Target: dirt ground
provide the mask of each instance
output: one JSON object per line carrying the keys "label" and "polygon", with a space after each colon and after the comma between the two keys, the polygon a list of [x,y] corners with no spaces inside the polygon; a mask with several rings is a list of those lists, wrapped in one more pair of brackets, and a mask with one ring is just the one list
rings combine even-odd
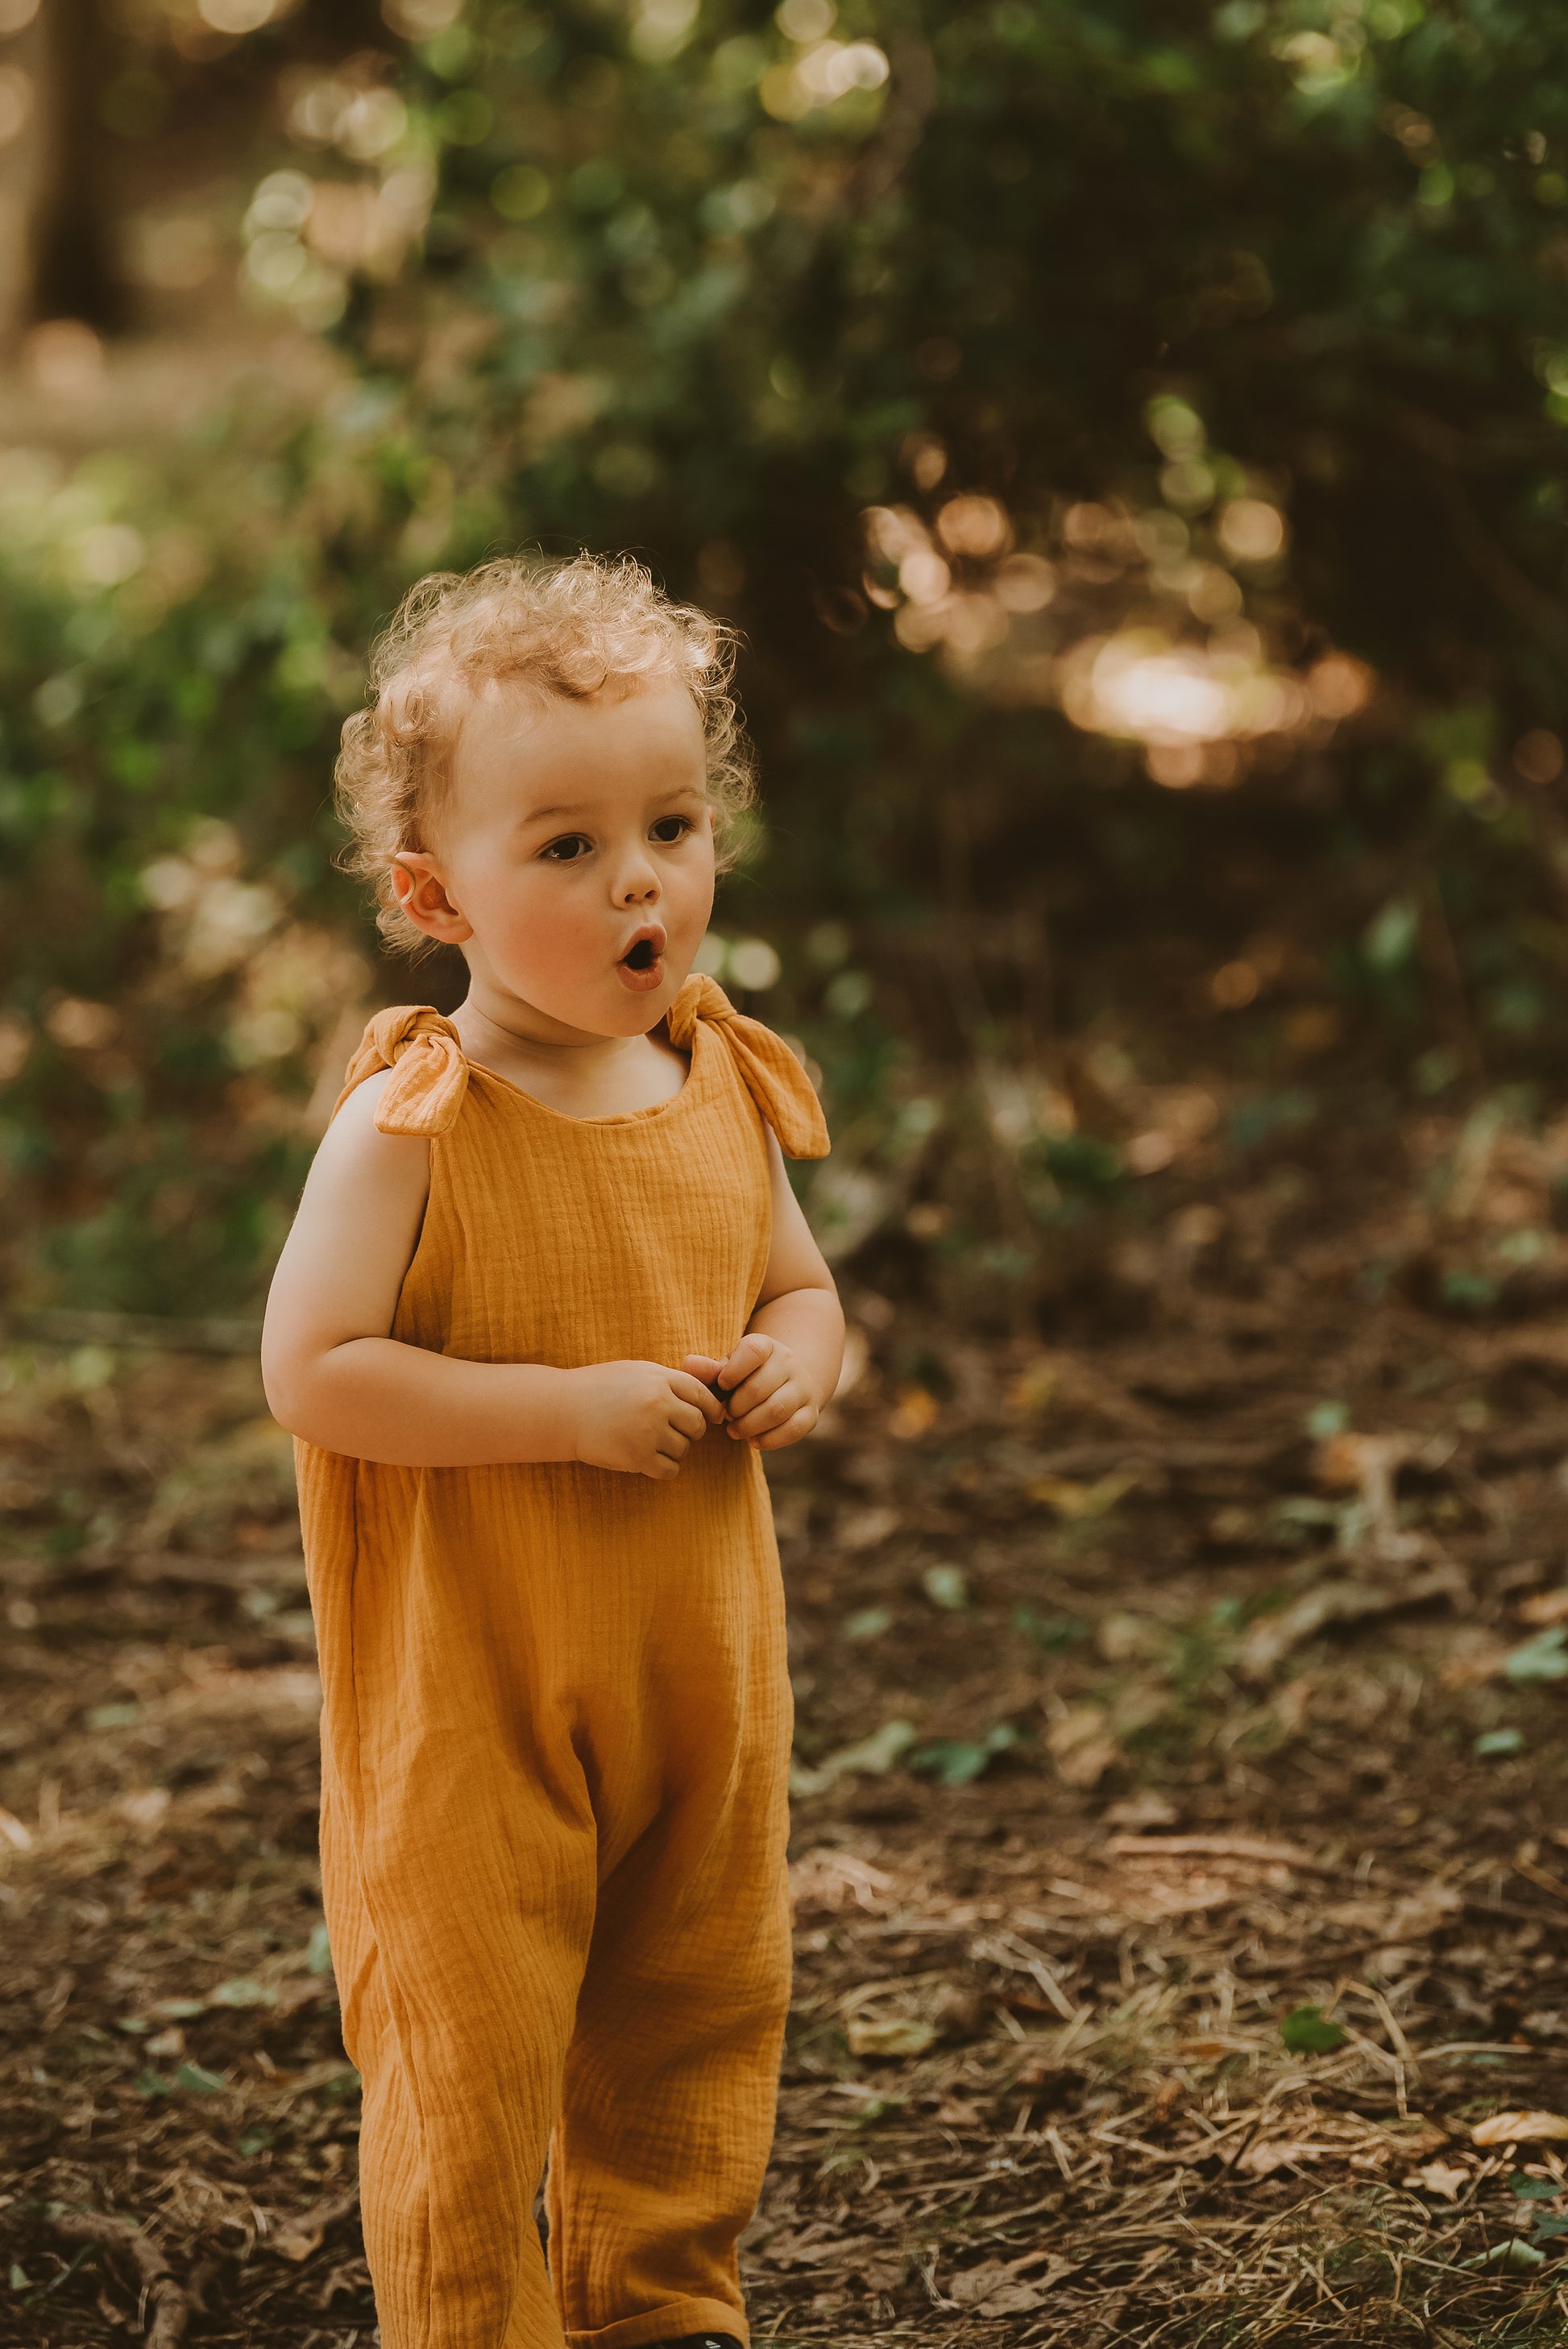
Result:
{"label": "dirt ground", "polygon": [[[857,1374],[817,1440],[774,1464],[799,1705],[794,1866],[799,1973],[774,2170],[745,2255],[757,2332],[778,2344],[1109,2344],[1561,2342],[1568,2319],[1560,2244],[1568,2238],[1568,1817],[1561,1681],[1568,1674],[1568,1257],[1555,1233],[1558,1155],[1497,1121],[1348,1131],[1333,1147],[1220,1165],[1104,1247],[1103,1278],[1040,1343],[956,1333],[917,1298],[850,1281]],[[0,1754],[4,2342],[349,2349],[377,2337],[354,2201],[358,2084],[342,2052],[315,1862],[316,1678],[285,1447],[242,1354],[152,1351],[63,1323],[11,1341],[1,1402],[5,1636]]]}

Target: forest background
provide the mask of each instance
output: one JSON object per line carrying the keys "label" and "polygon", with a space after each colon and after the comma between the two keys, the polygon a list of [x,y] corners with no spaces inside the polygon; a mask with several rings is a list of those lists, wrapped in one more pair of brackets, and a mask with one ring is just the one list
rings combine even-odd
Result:
{"label": "forest background", "polygon": [[[335,859],[329,765],[370,636],[411,578],[519,546],[626,548],[737,625],[764,802],[709,957],[739,999],[798,1038],[821,1071],[839,1141],[811,1205],[837,1254],[1015,1327],[1065,1294],[1139,1287],[1139,1236],[1179,1213],[1218,1150],[1262,1151],[1328,1122],[1418,1114],[1545,1133],[1559,1104],[1568,950],[1562,737],[1568,731],[1568,25],[1501,0],[1263,0],[1109,5],[632,0],[546,8],[458,0],[5,0],[0,11],[0,188],[14,369],[0,400],[0,801],[6,962],[0,1063],[13,1297],[29,1306],[191,1314],[253,1310],[356,1024],[383,999],[453,994],[452,972],[387,966]],[[1462,1314],[1549,1275],[1551,1231],[1509,1218],[1419,1277]]]}

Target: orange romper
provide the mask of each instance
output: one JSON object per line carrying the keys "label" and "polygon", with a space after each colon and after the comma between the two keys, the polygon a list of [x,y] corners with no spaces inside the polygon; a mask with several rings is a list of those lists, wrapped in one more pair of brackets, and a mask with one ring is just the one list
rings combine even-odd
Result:
{"label": "orange romper", "polygon": [[[770,2145],[789,1968],[785,1862],[790,1706],[778,1557],[760,1457],[712,1429],[667,1483],[570,1463],[413,1470],[297,1447],[302,1515],[324,1681],[323,1890],[349,2054],[363,2075],[362,2205],[384,2349],[631,2349],[705,2330],[747,2335],[735,2244],[757,2204]],[[691,978],[671,1007],[669,1037],[691,1060],[676,1098],[626,1116],[573,1121],[463,1056],[453,1025],[428,1008],[388,1009],[371,1022],[345,1088],[389,1065],[377,1127],[431,1137],[429,1202],[391,1334],[458,1358],[578,1367],[614,1359],[727,1358],[754,1310],[771,1243],[768,1125],[792,1156],[822,1155],[828,1139],[812,1088],[783,1041],[736,1012],[711,979]],[[533,2214],[548,2148],[549,2274]]]}

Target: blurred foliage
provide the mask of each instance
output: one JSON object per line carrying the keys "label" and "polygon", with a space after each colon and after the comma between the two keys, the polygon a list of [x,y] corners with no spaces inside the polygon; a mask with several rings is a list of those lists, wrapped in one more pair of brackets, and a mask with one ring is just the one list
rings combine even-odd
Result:
{"label": "blurred foliage", "polygon": [[[630,546],[748,632],[743,687],[764,761],[766,823],[722,906],[715,966],[820,1061],[841,1143],[814,1195],[823,1227],[1027,1302],[1089,1238],[1170,1197],[1225,1112],[1233,1147],[1264,1148],[1303,1133],[1342,1077],[1454,1104],[1493,1094],[1529,1118],[1558,1086],[1568,975],[1563,764],[1568,652],[1568,18],[1501,0],[1126,0],[1119,7],[1009,0],[954,12],[882,0],[786,0],[774,16],[719,0],[388,2],[382,46],[268,49],[277,26],[229,40],[276,133],[239,231],[244,299],[331,345],[342,373],[308,417],[258,386],[178,452],[2,459],[8,1011],[0,1030],[7,1148],[38,1293],[167,1309],[254,1294],[355,1017],[408,976],[375,969],[331,861],[326,771],[367,635],[411,576],[507,544]],[[175,18],[137,16],[150,57]]]}

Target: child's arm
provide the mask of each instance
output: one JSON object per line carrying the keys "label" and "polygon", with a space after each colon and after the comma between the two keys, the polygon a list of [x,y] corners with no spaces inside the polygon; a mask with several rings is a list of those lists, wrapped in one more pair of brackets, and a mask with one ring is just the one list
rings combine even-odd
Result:
{"label": "child's arm", "polygon": [[723,1412],[701,1381],[649,1362],[616,1361],[568,1371],[541,1365],[480,1363],[438,1354],[389,1337],[402,1285],[418,1242],[429,1187],[429,1143],[418,1137],[379,1133],[373,1118],[385,1077],[360,1084],[330,1127],[309,1174],[298,1215],[274,1276],[263,1330],[262,1361],[268,1402],[280,1423],[324,1450],[386,1464],[428,1467],[574,1460],[657,1478],[674,1476],[690,1446]]}
{"label": "child's arm", "polygon": [[706,1381],[715,1381],[728,1393],[727,1433],[764,1450],[782,1449],[809,1434],[837,1386],[843,1353],[844,1319],[832,1278],[791,1189],[779,1144],[769,1133],[774,1235],[758,1302],[744,1337],[723,1365],[692,1355],[683,1367]]}

